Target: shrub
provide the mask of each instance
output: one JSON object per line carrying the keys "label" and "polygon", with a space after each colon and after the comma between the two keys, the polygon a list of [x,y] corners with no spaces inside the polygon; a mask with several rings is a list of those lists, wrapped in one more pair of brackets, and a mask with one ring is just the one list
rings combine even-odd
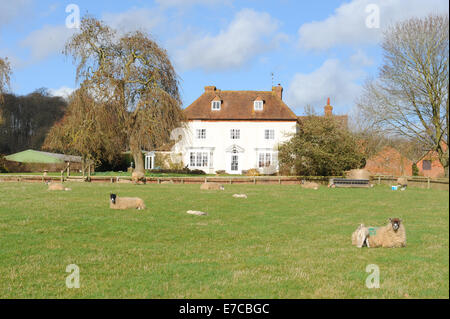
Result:
{"label": "shrub", "polygon": [[259,176],[260,174],[259,170],[255,168],[251,169],[250,169],[245,172],[245,175],[248,176]]}
{"label": "shrub", "polygon": [[413,176],[417,176],[419,175],[419,171],[418,167],[416,163],[413,163],[412,166],[412,174]]}

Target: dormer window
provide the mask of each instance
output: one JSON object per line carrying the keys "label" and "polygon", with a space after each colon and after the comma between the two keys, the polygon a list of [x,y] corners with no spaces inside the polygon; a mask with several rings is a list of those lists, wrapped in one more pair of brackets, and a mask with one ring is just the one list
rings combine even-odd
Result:
{"label": "dormer window", "polygon": [[254,110],[257,111],[262,111],[263,109],[263,101],[260,99],[258,99],[254,101]]}
{"label": "dormer window", "polygon": [[217,95],[211,103],[211,109],[214,110],[220,110],[221,108],[221,100]]}

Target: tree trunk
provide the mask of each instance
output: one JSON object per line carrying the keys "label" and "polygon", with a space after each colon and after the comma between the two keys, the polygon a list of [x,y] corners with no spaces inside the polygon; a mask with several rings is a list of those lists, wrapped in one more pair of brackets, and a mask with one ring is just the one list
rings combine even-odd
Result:
{"label": "tree trunk", "polygon": [[134,172],[139,172],[143,174],[145,173],[144,160],[143,161],[142,151],[140,147],[135,143],[130,143],[130,150],[134,160],[135,166]]}
{"label": "tree trunk", "polygon": [[448,147],[445,152],[440,148],[438,149],[438,154],[439,160],[442,165],[444,168],[445,177],[448,178],[449,176],[449,152]]}

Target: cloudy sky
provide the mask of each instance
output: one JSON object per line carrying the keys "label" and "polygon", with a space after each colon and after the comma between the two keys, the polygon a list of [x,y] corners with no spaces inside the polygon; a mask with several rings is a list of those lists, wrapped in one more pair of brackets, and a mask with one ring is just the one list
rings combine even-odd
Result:
{"label": "cloudy sky", "polygon": [[[180,77],[184,107],[193,102],[204,91],[204,86],[213,85],[224,90],[270,90],[274,73],[274,84],[280,83],[284,88],[284,100],[299,115],[303,113],[303,108],[309,104],[321,112],[327,97],[330,97],[336,113],[343,114],[350,112],[364,80],[377,74],[377,69],[382,62],[382,53],[379,46],[383,28],[395,22],[415,16],[422,16],[432,13],[449,13],[447,0],[354,0],[342,1],[334,0],[320,1],[276,0],[196,0],[114,1],[0,0],[0,57],[8,57],[13,67],[12,91],[17,94],[27,94],[38,88],[47,87],[54,95],[67,95],[78,85],[75,81],[75,68],[71,59],[63,56],[61,52],[65,42],[77,29],[66,27],[66,21],[71,12],[72,4],[77,5],[82,15],[89,14],[101,19],[121,32],[138,29],[148,32],[162,47],[166,48]],[[375,18],[379,11],[379,28]]]}

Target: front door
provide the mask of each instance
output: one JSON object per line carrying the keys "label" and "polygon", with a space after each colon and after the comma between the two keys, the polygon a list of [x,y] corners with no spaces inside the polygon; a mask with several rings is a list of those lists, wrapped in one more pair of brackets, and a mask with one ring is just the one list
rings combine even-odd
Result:
{"label": "front door", "polygon": [[237,154],[231,154],[230,170],[232,174],[239,174],[239,155]]}

